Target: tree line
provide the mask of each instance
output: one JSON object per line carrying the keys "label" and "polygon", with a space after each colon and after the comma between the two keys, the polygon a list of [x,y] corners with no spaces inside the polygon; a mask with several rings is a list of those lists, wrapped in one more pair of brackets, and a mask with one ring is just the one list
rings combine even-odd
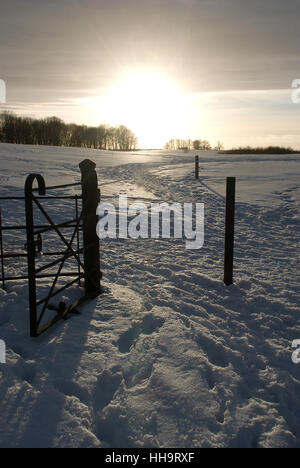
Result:
{"label": "tree line", "polygon": [[170,150],[204,150],[208,151],[213,149],[217,151],[220,151],[224,149],[224,146],[222,142],[218,141],[217,145],[214,148],[207,140],[203,140],[199,139],[195,140],[187,139],[189,140],[177,139],[170,139],[165,145],[165,149]]}
{"label": "tree line", "polygon": [[299,154],[300,152],[299,150],[294,150],[293,148],[289,147],[274,146],[262,147],[256,147],[246,146],[248,147],[243,147],[233,148],[229,150],[223,151],[224,154],[267,154],[271,155],[278,154]]}
{"label": "tree line", "polygon": [[106,125],[102,125],[95,127],[90,127],[85,125],[69,124],[56,117],[49,117],[41,119],[19,116],[11,112],[5,111],[0,116],[0,142],[5,143],[40,145],[93,148],[96,149],[122,151],[128,151],[137,149],[138,140],[134,133],[129,129],[123,125],[115,127]]}

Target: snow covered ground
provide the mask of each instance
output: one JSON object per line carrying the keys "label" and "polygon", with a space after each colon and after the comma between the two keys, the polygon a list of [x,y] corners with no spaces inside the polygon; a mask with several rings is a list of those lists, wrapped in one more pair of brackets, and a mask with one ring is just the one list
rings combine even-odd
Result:
{"label": "snow covered ground", "polygon": [[[104,294],[80,309],[82,314],[60,323],[36,340],[28,337],[28,296],[26,283],[14,282],[6,292],[0,290],[0,338],[7,343],[7,364],[0,364],[0,447],[300,447],[300,366],[292,363],[292,340],[300,339],[299,316],[299,195],[300,155],[280,156],[243,156],[200,153],[200,181],[194,180],[194,153],[169,152],[111,153],[90,150],[4,145],[0,147],[1,172],[1,195],[21,195],[26,175],[31,172],[43,173],[48,184],[71,182],[79,177],[78,163],[87,156],[96,162],[103,196],[112,200],[121,191],[148,201],[204,202],[205,206],[205,246],[199,251],[186,250],[184,240],[104,240],[101,245]],[[228,288],[222,282],[224,222],[224,197],[225,177],[237,175],[237,213],[235,263],[235,284]],[[19,202],[1,203],[4,224],[24,222],[23,207]],[[6,234],[6,246],[18,250],[24,248],[22,235]],[[62,202],[53,209],[58,219],[65,219],[68,206]],[[81,293],[75,286],[63,296],[72,300]],[[16,272],[23,266],[10,261],[9,272]]]}

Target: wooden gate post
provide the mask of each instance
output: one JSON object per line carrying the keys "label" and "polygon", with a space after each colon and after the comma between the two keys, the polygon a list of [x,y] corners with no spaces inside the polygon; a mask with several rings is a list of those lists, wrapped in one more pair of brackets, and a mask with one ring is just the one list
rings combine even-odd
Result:
{"label": "wooden gate post", "polygon": [[98,188],[98,183],[96,169],[96,164],[90,160],[86,159],[79,164],[82,175],[82,207],[83,229],[84,268],[85,270],[85,285],[86,295],[90,297],[97,297],[101,292],[101,287],[100,283],[101,279],[100,262],[100,242],[96,230],[98,219],[96,214],[98,205],[100,201],[100,192]]}
{"label": "wooden gate post", "polygon": [[226,200],[226,216],[225,239],[225,249],[224,272],[224,282],[227,287],[233,283],[233,264],[234,242],[234,234],[235,212],[235,203],[236,181],[236,177],[227,177]]}

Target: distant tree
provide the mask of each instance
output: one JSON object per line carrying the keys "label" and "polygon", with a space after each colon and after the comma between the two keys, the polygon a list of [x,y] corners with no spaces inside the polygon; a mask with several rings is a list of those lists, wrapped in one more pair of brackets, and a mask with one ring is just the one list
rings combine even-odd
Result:
{"label": "distant tree", "polygon": [[192,149],[197,150],[211,150],[212,148],[210,144],[207,140],[202,140],[198,139],[193,141],[190,139],[184,140],[186,139],[171,139],[166,143],[164,147],[165,149],[174,150],[183,150],[188,151]]}
{"label": "distant tree", "polygon": [[17,138],[16,133],[16,122],[17,118],[13,113],[6,111],[2,113],[1,118],[1,126],[3,138],[3,142],[10,143],[16,143]]}
{"label": "distant tree", "polygon": [[193,149],[196,150],[200,150],[200,142],[201,144],[200,140],[194,140],[193,143]]}
{"label": "distant tree", "polygon": [[207,140],[203,140],[201,146],[202,146],[201,150],[202,149],[206,151],[211,150],[212,148],[210,144]]}
{"label": "distant tree", "polygon": [[171,139],[170,142],[170,149],[172,150],[176,150],[176,144],[174,139]]}
{"label": "distant tree", "polygon": [[224,144],[220,141],[218,141],[216,146],[215,149],[216,151],[220,151],[224,150]]}
{"label": "distant tree", "polygon": [[193,141],[190,139],[188,139],[186,143],[187,143],[187,146],[188,150],[192,150],[193,148]]}

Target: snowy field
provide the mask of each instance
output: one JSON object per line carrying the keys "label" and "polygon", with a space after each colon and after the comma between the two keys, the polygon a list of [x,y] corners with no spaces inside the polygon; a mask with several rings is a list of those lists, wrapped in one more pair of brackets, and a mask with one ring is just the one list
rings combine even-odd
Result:
{"label": "snowy field", "polygon": [[[292,362],[292,341],[300,338],[299,315],[299,259],[300,155],[277,156],[219,155],[213,152],[200,153],[200,180],[194,180],[194,153],[153,151],[133,153],[117,153],[80,149],[19,146],[0,144],[0,196],[21,196],[25,179],[30,172],[43,173],[48,185],[79,181],[78,163],[87,157],[96,162],[103,198],[112,201],[121,192],[145,201],[203,202],[205,206],[205,246],[200,250],[186,250],[184,240],[106,240],[101,242],[101,251],[104,294],[80,309],[82,314],[59,323],[38,339],[29,338],[28,295],[26,282],[11,282],[7,292],[0,290],[0,338],[7,343],[7,364],[0,364],[0,447],[170,447],[187,448],[210,447],[300,447],[300,366]],[[223,286],[224,193],[226,176],[237,176],[237,202],[235,260],[235,285],[228,287]],[[4,224],[22,224],[25,218],[22,202],[1,202]],[[24,237],[10,233],[4,236],[7,250],[24,250]],[[70,218],[68,202],[59,202],[53,211],[58,221]],[[79,288],[74,287],[62,296],[67,300],[80,296]],[[17,273],[24,266],[11,261],[7,266],[9,273]],[[40,292],[47,290],[44,282]]]}

